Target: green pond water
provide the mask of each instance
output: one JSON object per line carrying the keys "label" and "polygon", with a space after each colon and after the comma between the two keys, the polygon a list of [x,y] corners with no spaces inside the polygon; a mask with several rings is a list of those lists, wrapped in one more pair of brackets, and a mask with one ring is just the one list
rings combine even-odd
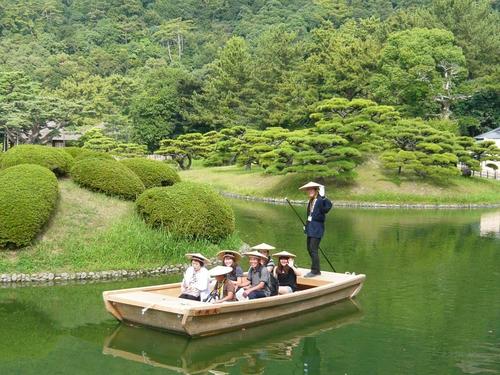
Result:
{"label": "green pond water", "polygon": [[[500,210],[444,210],[440,211],[400,210],[334,209],[328,216],[327,233],[322,243],[323,249],[338,270],[367,274],[367,280],[355,303],[347,301],[282,321],[212,337],[194,340],[154,330],[120,325],[104,310],[100,293],[105,290],[177,281],[179,276],[125,281],[71,285],[0,288],[0,374],[168,374],[172,373],[245,374],[500,374]],[[237,215],[237,227],[242,238],[249,243],[267,242],[298,255],[297,263],[302,266],[310,264],[303,245],[305,240],[295,216],[288,207],[236,201],[231,201]],[[322,261],[322,268],[328,270],[327,262]]]}

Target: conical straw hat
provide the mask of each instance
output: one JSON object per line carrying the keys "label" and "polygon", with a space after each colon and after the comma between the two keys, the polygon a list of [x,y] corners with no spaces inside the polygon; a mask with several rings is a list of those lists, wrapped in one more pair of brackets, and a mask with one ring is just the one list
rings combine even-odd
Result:
{"label": "conical straw hat", "polygon": [[253,250],[266,250],[268,251],[277,249],[273,246],[265,243],[261,243],[261,244],[256,245],[250,248]]}
{"label": "conical straw hat", "polygon": [[304,185],[299,188],[299,190],[305,190],[311,188],[318,188],[324,186],[322,185],[311,181]]}
{"label": "conical straw hat", "polygon": [[239,252],[231,250],[223,250],[217,253],[217,257],[219,260],[223,260],[225,256],[229,256],[234,258],[234,260],[236,263],[240,261],[242,256]]}
{"label": "conical straw hat", "polygon": [[283,252],[279,252],[272,255],[274,257],[280,258],[281,257],[294,258],[297,256],[294,254],[290,253],[286,251],[281,251]]}
{"label": "conical straw hat", "polygon": [[209,270],[209,275],[213,277],[222,275],[226,275],[231,272],[233,271],[232,267],[221,266],[217,266]]}
{"label": "conical straw hat", "polygon": [[198,260],[205,263],[210,261],[204,256],[200,253],[188,253],[184,255],[188,258],[188,259],[193,260],[193,259]]}
{"label": "conical straw hat", "polygon": [[267,256],[257,251],[256,251],[245,252],[244,256],[251,257],[256,257],[260,258],[265,259],[267,260]]}

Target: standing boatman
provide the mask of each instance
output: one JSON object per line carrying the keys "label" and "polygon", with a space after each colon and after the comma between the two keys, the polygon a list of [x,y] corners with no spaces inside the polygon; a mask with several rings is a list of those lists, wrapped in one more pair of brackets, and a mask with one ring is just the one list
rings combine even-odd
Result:
{"label": "standing boatman", "polygon": [[307,249],[311,258],[311,271],[303,277],[313,277],[321,274],[320,267],[320,261],[318,252],[320,241],[324,234],[325,226],[324,227],[325,215],[329,212],[332,207],[332,203],[329,199],[325,197],[325,188],[323,185],[313,182],[309,182],[298,189],[304,191],[307,193],[309,200],[307,207],[307,219],[304,231],[307,236]]}

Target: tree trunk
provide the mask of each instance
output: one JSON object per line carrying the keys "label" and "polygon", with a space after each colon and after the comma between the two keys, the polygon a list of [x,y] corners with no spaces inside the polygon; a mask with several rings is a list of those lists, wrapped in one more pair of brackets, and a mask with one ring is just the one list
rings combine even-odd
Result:
{"label": "tree trunk", "polygon": [[186,154],[177,159],[177,161],[179,165],[182,170],[189,170],[192,164],[192,159],[191,155],[187,154]]}
{"label": "tree trunk", "polygon": [[171,42],[167,41],[167,49],[170,62],[171,64],[173,61],[171,52],[170,43]]}
{"label": "tree trunk", "polygon": [[181,40],[181,36],[180,33],[177,33],[177,38],[178,50],[178,54],[179,60],[181,60],[182,50]]}

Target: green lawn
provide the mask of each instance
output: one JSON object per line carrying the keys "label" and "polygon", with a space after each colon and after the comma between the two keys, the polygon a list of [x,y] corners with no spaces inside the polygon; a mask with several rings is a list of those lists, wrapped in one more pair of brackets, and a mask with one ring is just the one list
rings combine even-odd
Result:
{"label": "green lawn", "polygon": [[[452,179],[445,184],[437,184],[419,179],[398,178],[394,176],[385,175],[380,169],[377,162],[372,160],[358,167],[357,171],[358,175],[354,183],[347,185],[338,185],[331,181],[326,181],[327,193],[330,198],[341,201],[399,203],[440,203],[444,204],[457,203],[471,204],[490,203],[500,203],[500,181],[472,178],[457,177]],[[209,168],[202,168],[197,163],[193,169],[181,172],[181,177],[185,180],[190,180],[208,183],[217,189],[222,191],[263,197],[305,199],[304,195],[297,188],[312,178],[293,174],[274,176],[264,174],[262,170],[258,168],[250,170],[234,166]]]}
{"label": "green lawn", "polygon": [[132,270],[143,269],[185,262],[184,254],[188,252],[201,252],[212,257],[221,248],[233,248],[239,246],[240,240],[235,236],[218,245],[214,245],[203,241],[189,241],[176,239],[164,231],[148,227],[135,212],[133,203],[104,195],[90,192],[79,187],[70,180],[59,180],[60,200],[55,214],[44,232],[33,245],[26,248],[12,251],[0,250],[0,272],[16,272],[29,273],[49,271],[58,272],[112,270],[123,269]]}

